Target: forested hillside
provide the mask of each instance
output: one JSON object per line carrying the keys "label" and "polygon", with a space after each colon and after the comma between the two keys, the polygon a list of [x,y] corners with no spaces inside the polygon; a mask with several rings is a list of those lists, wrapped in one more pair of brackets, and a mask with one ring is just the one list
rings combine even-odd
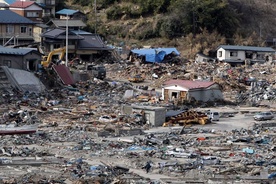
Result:
{"label": "forested hillside", "polygon": [[276,37],[276,23],[275,19],[276,11],[276,0],[89,0],[67,0],[64,4],[60,2],[57,9],[66,8],[78,9],[87,14],[88,18],[87,27],[87,31],[96,32],[105,38],[107,42],[115,45],[137,47],[145,45],[158,46],[173,46],[177,48],[188,57],[193,55],[197,52],[202,52],[207,53],[211,50],[215,49],[219,44],[231,44],[260,46],[265,45],[265,42],[268,37]]}

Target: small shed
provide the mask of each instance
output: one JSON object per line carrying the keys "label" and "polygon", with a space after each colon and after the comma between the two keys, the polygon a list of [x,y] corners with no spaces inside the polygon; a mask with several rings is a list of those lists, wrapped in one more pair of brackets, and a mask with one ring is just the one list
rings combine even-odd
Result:
{"label": "small shed", "polygon": [[207,102],[208,101],[214,101],[221,100],[223,99],[223,95],[221,90],[219,84],[209,81],[201,81],[179,80],[170,80],[166,82],[165,82],[162,88],[162,98],[166,101],[173,101],[177,100],[178,102],[182,102],[189,101],[193,99],[199,101]]}
{"label": "small shed", "polygon": [[20,49],[12,48],[0,47],[0,66],[6,66],[10,68],[19,69],[30,71],[37,71],[38,69],[38,64],[40,64],[41,60],[41,55],[37,50],[31,49]]}
{"label": "small shed", "polygon": [[162,126],[165,121],[166,115],[166,109],[165,107],[149,106],[132,105],[130,106],[124,106],[122,110],[124,114],[132,114],[139,113],[143,112],[144,113],[147,124],[148,124],[153,127],[155,127]]}

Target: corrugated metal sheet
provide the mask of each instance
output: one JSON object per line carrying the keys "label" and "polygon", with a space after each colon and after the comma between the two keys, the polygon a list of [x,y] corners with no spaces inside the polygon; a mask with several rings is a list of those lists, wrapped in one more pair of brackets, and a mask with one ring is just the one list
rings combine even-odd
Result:
{"label": "corrugated metal sheet", "polygon": [[53,68],[57,74],[60,78],[63,83],[63,84],[68,85],[76,84],[75,83],[75,82],[71,73],[69,69],[69,68],[64,65],[56,65],[54,66],[53,67]]}

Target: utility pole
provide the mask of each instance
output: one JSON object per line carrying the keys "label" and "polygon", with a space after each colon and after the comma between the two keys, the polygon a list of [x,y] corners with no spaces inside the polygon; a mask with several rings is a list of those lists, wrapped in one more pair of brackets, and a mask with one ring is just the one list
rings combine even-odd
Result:
{"label": "utility pole", "polygon": [[95,15],[95,30],[94,31],[96,35],[97,31],[97,9],[96,0],[94,0],[94,4],[95,8],[94,7]]}
{"label": "utility pole", "polygon": [[259,38],[261,42],[262,32],[262,26],[261,28],[262,24],[260,21],[259,26]]}
{"label": "utility pole", "polygon": [[66,22],[66,60],[65,58],[66,62],[66,66],[68,66],[68,20],[69,18],[67,13]]}

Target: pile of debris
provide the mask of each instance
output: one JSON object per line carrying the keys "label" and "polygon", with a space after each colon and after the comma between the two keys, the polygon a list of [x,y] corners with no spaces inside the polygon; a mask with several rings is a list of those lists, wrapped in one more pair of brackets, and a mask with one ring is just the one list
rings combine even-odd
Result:
{"label": "pile of debris", "polygon": [[[195,121],[199,124],[207,124],[208,116],[199,112],[187,111],[171,117],[166,122],[169,127],[161,127],[165,130],[161,132],[151,132],[143,111],[127,114],[122,113],[122,105],[148,105],[170,109],[172,104],[158,100],[158,92],[152,89],[161,87],[166,80],[174,78],[192,80],[208,80],[218,82],[224,91],[233,91],[238,95],[236,100],[239,104],[251,102],[258,103],[263,99],[273,101],[275,94],[273,69],[271,63],[257,64],[250,66],[232,67],[228,64],[222,63],[198,63],[186,62],[152,64],[148,64],[120,62],[106,65],[108,72],[107,80],[92,79],[78,83],[74,86],[64,86],[39,93],[31,92],[20,93],[16,91],[9,91],[2,93],[0,109],[1,115],[0,121],[2,125],[14,125],[13,135],[6,135],[1,137],[0,162],[1,169],[0,180],[5,183],[109,183],[141,183],[174,181],[179,182],[195,180],[199,182],[216,181],[228,178],[232,180],[247,181],[267,181],[271,178],[275,178],[274,159],[270,153],[275,151],[273,135],[276,129],[259,126],[248,129],[225,131],[183,126],[176,131],[171,126],[178,123],[186,124],[190,121]],[[150,81],[149,86],[136,86],[126,81],[129,75],[138,72],[142,74]],[[16,127],[22,127],[28,125],[39,125],[35,133],[24,135],[18,133]],[[255,81],[240,80],[249,77]]]}

